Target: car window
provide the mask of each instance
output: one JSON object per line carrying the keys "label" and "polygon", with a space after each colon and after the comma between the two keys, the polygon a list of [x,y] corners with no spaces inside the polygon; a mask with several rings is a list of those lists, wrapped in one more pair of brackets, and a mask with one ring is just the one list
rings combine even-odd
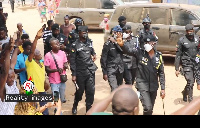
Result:
{"label": "car window", "polygon": [[84,0],[84,8],[100,8],[100,5],[99,0]]}
{"label": "car window", "polygon": [[114,5],[116,5],[114,1],[112,0],[101,0],[101,8],[104,9],[114,9]]}
{"label": "car window", "polygon": [[67,7],[72,8],[79,8],[80,4],[80,0],[68,0]]}
{"label": "car window", "polygon": [[123,17],[124,15],[127,19],[127,22],[132,22],[136,23],[140,22],[141,17],[143,8],[126,8],[123,13]]}
{"label": "car window", "polygon": [[193,15],[188,12],[181,10],[172,9],[171,13],[172,11],[172,25],[186,26],[186,25],[191,23],[191,20],[197,20]]}
{"label": "car window", "polygon": [[145,8],[144,11],[142,18],[143,20],[147,15],[148,13],[149,15],[149,16],[152,22],[152,24],[163,24],[168,25],[169,23],[168,13],[168,9],[162,8]]}

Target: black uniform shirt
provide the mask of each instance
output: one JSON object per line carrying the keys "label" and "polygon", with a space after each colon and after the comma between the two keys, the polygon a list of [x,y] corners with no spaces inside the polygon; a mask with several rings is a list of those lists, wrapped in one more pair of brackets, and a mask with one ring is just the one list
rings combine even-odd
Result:
{"label": "black uniform shirt", "polygon": [[158,41],[158,38],[153,30],[151,28],[149,31],[145,31],[145,29],[141,29],[139,32],[139,36],[138,34],[139,38],[140,46],[143,50],[144,48],[144,40],[143,40],[147,35],[151,35],[155,36]]}
{"label": "black uniform shirt", "polygon": [[109,41],[104,44],[102,52],[100,61],[103,74],[107,76],[108,70],[113,70],[108,72],[110,72],[110,73],[114,72],[119,69],[120,73],[124,72],[123,58],[123,54],[122,50],[118,44],[113,43]]}
{"label": "black uniform shirt", "polygon": [[195,58],[197,54],[199,49],[198,50],[199,42],[199,36],[195,35],[194,39],[193,41],[187,40],[189,39],[185,36],[181,37],[178,42],[176,47],[177,47],[176,51],[175,66],[175,70],[177,71],[179,70],[179,66],[181,63],[183,67],[193,67]]}
{"label": "black uniform shirt", "polygon": [[158,79],[159,77],[160,85],[162,90],[165,90],[165,80],[164,65],[162,57],[162,55],[160,52],[156,52],[154,57],[152,59],[150,58],[148,53],[142,49],[138,48],[131,48],[128,43],[127,44],[126,42],[122,48],[127,54],[135,56],[138,60],[138,65],[136,79],[136,88],[140,90],[151,91],[155,91],[159,88]]}
{"label": "black uniform shirt", "polygon": [[69,34],[68,41],[69,39],[69,44],[70,44],[74,43],[78,38],[79,40],[79,35],[77,30],[75,29],[76,30],[72,30]]}
{"label": "black uniform shirt", "polygon": [[[137,68],[137,64],[136,59],[134,56],[126,55],[128,54],[123,54],[123,61],[126,65],[125,68],[130,69]],[[125,42],[129,43],[127,44],[133,48],[137,47],[136,46],[136,38],[134,38]]]}
{"label": "black uniform shirt", "polygon": [[91,40],[87,40],[86,43],[81,42],[78,38],[71,46],[70,59],[70,67],[72,72],[72,76],[81,76],[88,75],[88,73],[93,73],[97,70],[97,66],[96,65],[93,61],[91,57],[92,54],[92,56],[96,55],[96,54],[93,48]]}

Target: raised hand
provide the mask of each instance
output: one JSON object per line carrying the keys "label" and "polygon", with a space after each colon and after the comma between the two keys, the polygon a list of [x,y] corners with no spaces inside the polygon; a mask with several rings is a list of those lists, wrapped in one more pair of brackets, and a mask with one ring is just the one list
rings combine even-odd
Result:
{"label": "raised hand", "polygon": [[44,25],[37,33],[36,37],[40,39],[43,35],[43,33]]}

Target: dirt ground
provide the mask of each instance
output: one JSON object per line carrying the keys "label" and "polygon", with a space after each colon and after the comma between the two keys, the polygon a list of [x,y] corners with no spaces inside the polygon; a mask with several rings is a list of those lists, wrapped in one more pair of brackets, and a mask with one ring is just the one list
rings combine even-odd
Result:
{"label": "dirt ground", "polygon": [[[166,86],[166,97],[162,102],[162,100],[158,94],[155,104],[154,109],[153,115],[164,115],[164,111],[166,115],[168,115],[187,104],[187,103],[183,102],[181,92],[185,86],[186,82],[183,76],[176,77],[175,74],[174,62],[174,58],[170,57],[166,57],[164,58],[165,64]],[[9,31],[8,35],[13,35],[14,31],[18,30],[17,29],[16,27],[17,23],[21,22],[23,25],[24,30],[25,30],[29,33],[31,41],[32,40],[33,40],[37,32],[45,22],[41,24],[41,20],[39,16],[38,12],[35,7],[31,7],[28,5],[22,7],[15,4],[15,12],[13,13],[12,14],[11,9],[9,3],[8,5],[7,0],[3,2],[4,12],[7,12],[8,14],[7,26]],[[94,105],[97,101],[98,102],[110,94],[110,87],[108,83],[109,82],[104,81],[102,77],[102,73],[100,65],[100,56],[101,54],[104,41],[103,40],[103,33],[97,32],[91,32],[90,31],[89,36],[94,42],[94,48],[96,51],[98,59],[97,59],[96,63],[98,67],[98,69],[96,73],[96,87]],[[67,101],[64,105],[63,103],[62,109],[63,115],[71,115],[71,110],[73,103],[74,97],[75,87],[72,83],[71,78],[71,74],[70,69],[68,72],[67,70],[68,79],[69,79],[66,83],[66,97]],[[78,115],[84,115],[86,110],[85,105],[85,96],[83,96],[82,101],[79,103],[78,108]],[[43,48],[42,41],[41,39],[38,43],[37,47],[42,53],[43,55]],[[194,98],[198,96],[199,96],[199,92],[196,87],[197,87],[195,82],[194,91]],[[142,112],[143,108],[140,102],[140,113],[138,114],[142,115]],[[111,106],[106,110],[111,113]],[[51,108],[49,113],[53,114],[53,112]],[[159,88],[158,93],[159,94],[160,89]],[[163,102],[164,104],[164,110],[163,107]],[[133,89],[135,90],[134,86]]]}

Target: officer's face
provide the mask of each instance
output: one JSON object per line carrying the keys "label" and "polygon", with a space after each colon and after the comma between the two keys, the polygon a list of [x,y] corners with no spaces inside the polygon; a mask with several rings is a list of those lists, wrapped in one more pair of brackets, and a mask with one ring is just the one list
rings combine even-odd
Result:
{"label": "officer's face", "polygon": [[88,33],[84,31],[80,31],[79,34],[79,36],[86,39],[88,35]]}
{"label": "officer's face", "polygon": [[152,47],[157,43],[153,41],[150,42],[146,42],[145,44],[148,44],[152,46]]}
{"label": "officer's face", "polygon": [[60,34],[60,30],[57,29],[52,31],[52,34],[56,39],[59,34]]}
{"label": "officer's face", "polygon": [[147,22],[144,22],[143,24],[145,29],[150,29],[150,27],[151,23]]}
{"label": "officer's face", "polygon": [[187,37],[192,40],[194,39],[194,30],[187,30],[186,33]]}

